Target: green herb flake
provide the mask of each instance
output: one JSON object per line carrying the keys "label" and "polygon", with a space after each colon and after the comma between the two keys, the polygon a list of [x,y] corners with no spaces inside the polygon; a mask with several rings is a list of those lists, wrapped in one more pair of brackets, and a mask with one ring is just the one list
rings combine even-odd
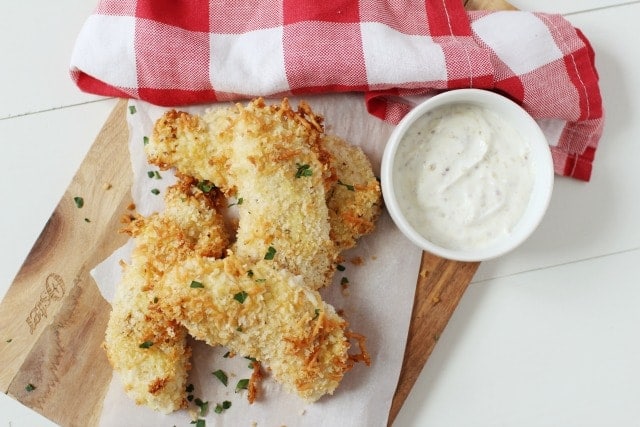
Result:
{"label": "green herb flake", "polygon": [[232,404],[230,401],[226,401],[226,400],[221,403],[223,404],[217,404],[214,410],[215,413],[219,414],[226,410],[230,408]]}
{"label": "green herb flake", "polygon": [[153,342],[151,341],[145,341],[139,345],[139,348],[146,349],[147,349],[153,346]]}
{"label": "green herb flake", "polygon": [[190,284],[190,288],[204,288],[204,286],[201,282],[193,280]]}
{"label": "green herb flake", "polygon": [[297,170],[295,176],[296,178],[307,177],[312,176],[312,171],[310,167],[311,166],[307,164],[301,165],[297,163],[296,162]]}
{"label": "green herb flake", "polygon": [[84,218],[84,220],[86,223],[90,223],[91,222],[89,218]]}
{"label": "green herb flake", "polygon": [[256,359],[252,357],[246,357],[244,358],[248,360],[252,363],[247,364],[249,369],[253,369],[254,367],[254,362],[256,362]]}
{"label": "green herb flake", "polygon": [[137,111],[135,106],[134,105],[130,105],[129,108],[129,113],[131,114],[135,114]]}
{"label": "green herb flake", "polygon": [[34,384],[28,383],[25,388],[26,391],[29,392],[33,391],[37,388],[33,385]]}
{"label": "green herb flake", "polygon": [[188,384],[186,388],[186,392],[189,393],[193,392],[194,390],[194,385],[192,384]]}
{"label": "green herb flake", "polygon": [[349,282],[348,278],[346,277],[342,277],[340,284],[343,286],[346,286]]}
{"label": "green herb flake", "polygon": [[206,420],[204,419],[197,419],[199,420],[194,420],[189,423],[195,425],[195,427],[206,427]]}
{"label": "green herb flake", "polygon": [[258,283],[262,283],[266,282],[266,279],[262,278],[263,279],[256,279],[255,282]]}
{"label": "green herb flake", "polygon": [[235,389],[236,393],[242,390],[246,390],[248,388],[249,380],[250,379],[242,379],[238,381],[238,382]]}
{"label": "green herb flake", "polygon": [[160,190],[156,188],[153,188],[151,191],[152,194],[156,195],[160,194]]}
{"label": "green herb flake", "polygon": [[6,343],[11,343],[13,339],[11,338],[10,338],[6,340]]}
{"label": "green herb flake", "polygon": [[319,317],[320,309],[316,308],[314,311],[314,317],[311,319],[313,320],[317,319]]}
{"label": "green herb flake", "polygon": [[245,301],[248,295],[247,292],[243,291],[236,293],[233,298],[241,304]]}
{"label": "green herb flake", "polygon": [[243,200],[245,200],[241,197],[236,200],[236,203],[232,203],[228,205],[228,207],[232,207],[232,206],[236,205],[238,206],[243,204]]}
{"label": "green herb flake", "polygon": [[194,397],[192,394],[190,394],[187,396],[187,400],[190,402],[193,401]]}
{"label": "green herb flake", "polygon": [[84,205],[84,199],[81,197],[77,196],[73,198],[73,199],[77,208],[82,208]]}
{"label": "green herb flake", "polygon": [[355,191],[355,187],[352,185],[343,183],[341,180],[338,180],[337,184],[344,186],[347,190],[351,191]]}
{"label": "green herb flake", "polygon": [[197,188],[201,190],[201,191],[205,193],[209,193],[215,186],[214,184],[206,180],[197,183]]}
{"label": "green herb flake", "polygon": [[247,273],[248,277],[252,278],[254,275],[254,273],[251,269],[247,271]]}
{"label": "green herb flake", "polygon": [[241,332],[243,332],[243,330],[242,326],[238,326],[236,329],[236,331]]}
{"label": "green herb flake", "polygon": [[196,398],[194,402],[200,409],[200,416],[205,416],[208,411],[208,407],[209,403],[208,401],[205,402],[198,398]]}
{"label": "green herb flake", "polygon": [[338,271],[342,271],[341,272],[346,270],[346,267],[340,264],[338,264],[337,267],[336,267]]}
{"label": "green herb flake", "polygon": [[146,145],[144,146],[148,145],[149,141],[149,140],[148,136],[143,136],[143,145]]}
{"label": "green herb flake", "polygon": [[154,297],[153,302],[154,303],[158,303],[159,300],[158,297]]}
{"label": "green herb flake", "polygon": [[211,373],[225,386],[227,386],[228,382],[228,378],[227,374],[223,371],[219,369]]}
{"label": "green herb flake", "polygon": [[265,260],[273,260],[275,256],[276,252],[276,250],[274,247],[270,246],[269,247],[264,257]]}
{"label": "green herb flake", "polygon": [[229,358],[230,354],[230,351],[227,351],[223,356],[223,358]]}

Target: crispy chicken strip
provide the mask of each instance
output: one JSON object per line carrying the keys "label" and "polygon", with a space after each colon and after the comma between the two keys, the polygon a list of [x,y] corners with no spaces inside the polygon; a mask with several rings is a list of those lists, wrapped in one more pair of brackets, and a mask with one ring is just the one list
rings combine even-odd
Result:
{"label": "crispy chicken strip", "polygon": [[330,236],[340,251],[356,246],[357,239],[373,231],[376,221],[380,214],[382,205],[380,184],[373,172],[371,164],[364,152],[358,147],[349,144],[340,138],[329,135],[322,135],[321,144],[326,151],[331,154],[331,167],[335,172],[337,179],[328,192],[327,199],[331,229]]}
{"label": "crispy chicken strip", "polygon": [[191,257],[169,272],[164,280],[165,292],[161,298],[163,309],[187,328],[190,335],[211,345],[224,345],[237,354],[250,355],[270,368],[274,378],[288,390],[311,402],[334,391],[345,373],[352,365],[348,354],[349,342],[346,335],[346,322],[337,315],[333,307],[323,302],[319,293],[308,288],[300,277],[273,266],[274,261],[267,260],[251,261],[231,254],[220,260],[200,257]]}
{"label": "crispy chicken strip", "polygon": [[109,361],[122,380],[126,393],[138,404],[143,404],[161,412],[168,413],[186,406],[185,390],[191,351],[186,342],[186,330],[176,321],[166,316],[161,309],[158,285],[163,279],[165,272],[174,265],[182,262],[189,256],[220,256],[228,245],[222,218],[212,210],[213,203],[203,192],[185,194],[187,186],[170,188],[166,196],[168,210],[162,215],[155,214],[148,218],[136,217],[125,229],[137,240],[130,265],[124,265],[123,277],[117,288],[106,332],[104,345]]}

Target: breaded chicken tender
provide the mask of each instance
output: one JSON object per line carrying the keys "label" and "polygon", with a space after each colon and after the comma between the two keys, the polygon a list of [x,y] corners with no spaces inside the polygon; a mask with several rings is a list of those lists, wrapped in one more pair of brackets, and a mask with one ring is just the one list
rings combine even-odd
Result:
{"label": "breaded chicken tender", "polygon": [[327,203],[331,228],[330,235],[340,252],[355,246],[359,238],[373,231],[375,223],[381,212],[381,193],[380,184],[374,174],[369,160],[363,151],[358,147],[351,145],[339,138],[329,135],[323,135],[321,145],[331,156],[331,167],[335,172],[337,179],[330,189],[327,196]]}
{"label": "breaded chicken tender", "polygon": [[232,254],[221,260],[199,257],[191,257],[169,273],[164,281],[166,293],[161,299],[164,310],[186,327],[190,335],[211,345],[224,345],[236,354],[250,355],[270,369],[274,377],[287,391],[295,393],[311,403],[326,394],[332,394],[345,373],[352,365],[348,356],[349,342],[346,335],[347,322],[337,315],[333,307],[322,301],[320,294],[306,287],[301,277],[273,266],[274,261],[262,260],[254,263]]}
{"label": "breaded chicken tender", "polygon": [[125,229],[135,238],[136,244],[130,265],[125,265],[121,281],[117,288],[106,332],[104,345],[109,361],[120,377],[126,392],[138,404],[143,404],[161,412],[168,413],[186,406],[185,390],[191,351],[186,342],[186,330],[174,319],[167,317],[160,306],[159,285],[163,280],[165,272],[189,256],[220,256],[227,247],[228,242],[222,218],[212,210],[213,203],[207,195],[195,189],[196,194],[184,192],[188,185],[183,184],[168,190],[166,197],[167,209],[163,215],[155,214],[148,218],[137,217]]}
{"label": "breaded chicken tender", "polygon": [[269,253],[273,255],[277,264],[295,274],[303,275],[308,286],[316,289],[330,282],[339,252],[330,236],[330,228],[325,189],[329,187],[333,174],[329,168],[328,155],[319,144],[322,129],[308,109],[293,111],[286,100],[280,105],[267,106],[261,99],[248,104],[213,110],[201,117],[169,111],[156,123],[153,136],[145,148],[149,161],[163,168],[174,167],[182,173],[213,183],[227,194],[235,194],[238,199],[239,225],[234,249],[238,256],[257,261]]}

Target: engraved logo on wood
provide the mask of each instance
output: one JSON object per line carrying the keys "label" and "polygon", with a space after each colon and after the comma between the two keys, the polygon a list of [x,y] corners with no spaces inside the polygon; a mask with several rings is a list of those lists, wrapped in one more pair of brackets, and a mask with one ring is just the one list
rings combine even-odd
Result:
{"label": "engraved logo on wood", "polygon": [[65,287],[63,279],[59,274],[51,273],[46,278],[44,284],[44,288],[40,294],[39,298],[27,317],[26,321],[29,326],[31,335],[34,332],[37,326],[43,318],[47,318],[47,310],[53,301],[57,301],[62,299],[65,293]]}

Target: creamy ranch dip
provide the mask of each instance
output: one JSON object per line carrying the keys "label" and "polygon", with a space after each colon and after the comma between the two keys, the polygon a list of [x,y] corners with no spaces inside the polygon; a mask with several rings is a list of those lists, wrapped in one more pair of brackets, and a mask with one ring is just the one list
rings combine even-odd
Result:
{"label": "creamy ranch dip", "polygon": [[517,131],[498,115],[484,108],[469,104],[456,104],[435,109],[414,122],[405,135],[399,145],[393,171],[393,182],[400,207],[412,226],[427,239],[440,246],[451,249],[477,249],[487,245],[497,238],[510,232],[521,217],[528,204],[533,185],[534,175],[529,145]]}

